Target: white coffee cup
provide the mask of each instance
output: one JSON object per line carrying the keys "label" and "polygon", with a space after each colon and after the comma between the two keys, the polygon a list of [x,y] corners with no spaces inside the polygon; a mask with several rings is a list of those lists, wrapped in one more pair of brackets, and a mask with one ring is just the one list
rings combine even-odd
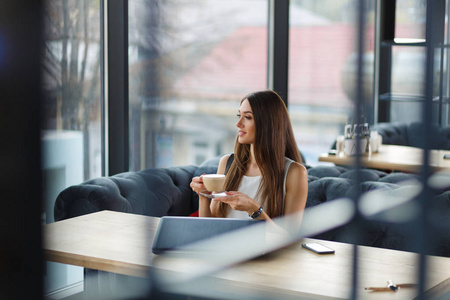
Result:
{"label": "white coffee cup", "polygon": [[206,175],[202,175],[202,177],[203,183],[208,191],[213,192],[222,192],[225,180],[225,175],[221,174],[204,174]]}

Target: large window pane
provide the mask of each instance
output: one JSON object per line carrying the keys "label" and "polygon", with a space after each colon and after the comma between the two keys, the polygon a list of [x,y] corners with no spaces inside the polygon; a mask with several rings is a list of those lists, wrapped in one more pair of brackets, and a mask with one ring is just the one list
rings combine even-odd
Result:
{"label": "large window pane", "polygon": [[[391,89],[392,93],[390,117],[390,121],[403,122],[420,122],[422,119],[424,106],[425,92],[425,81],[426,71],[425,67],[426,51],[425,47],[420,47],[392,46],[392,60],[391,69],[392,74],[391,81]],[[445,62],[446,58],[444,54],[448,50],[444,50],[439,47],[435,51],[434,59],[433,86],[433,120],[438,120],[441,109],[440,104],[440,94],[445,85],[446,71],[441,76],[441,67],[445,67]]]}
{"label": "large window pane", "polygon": [[[391,86],[393,94],[419,95],[424,96],[425,67],[426,47],[414,47],[394,46],[392,50],[392,75]],[[439,66],[439,61],[436,60],[437,66]],[[440,57],[436,56],[437,59]]]}
{"label": "large window pane", "polygon": [[[391,90],[394,102],[391,103],[390,120],[407,122],[420,121],[422,117],[423,104],[416,101],[424,99],[425,77],[425,68],[426,50],[425,46],[413,45],[393,46],[392,51],[392,71]],[[445,126],[448,122],[449,85],[448,74],[448,1],[446,1],[445,11],[447,16],[444,19],[444,47],[436,46],[434,54],[433,89],[433,114],[432,118],[433,122]],[[401,44],[403,42],[412,42],[425,40],[426,14],[426,0],[396,0],[395,37],[395,41]],[[404,103],[400,103],[397,100],[407,101]],[[404,107],[408,107],[407,111]]]}
{"label": "large window pane", "polygon": [[442,102],[441,109],[439,113],[441,117],[441,122],[442,126],[450,126],[450,71],[450,58],[449,60],[450,52],[450,25],[449,21],[450,13],[450,1],[448,0],[446,2],[445,32],[444,39],[444,43],[447,47],[443,48],[442,59],[442,63],[443,67],[442,74],[438,74],[441,78],[442,82]]}
{"label": "large window pane", "polygon": [[406,39],[425,39],[426,17],[426,0],[396,0],[395,32],[395,38]]}
{"label": "large window pane", "polygon": [[201,0],[195,1],[175,0],[167,1],[145,0],[129,0],[129,67],[130,99],[130,169],[134,170],[152,167],[162,167],[174,165],[198,164],[209,158],[219,154],[232,151],[236,135],[235,125],[237,109],[241,98],[252,91],[265,89],[267,85],[267,36],[268,4],[266,0]]}
{"label": "large window pane", "polygon": [[[310,165],[318,164],[318,155],[329,150],[337,136],[343,133],[345,123],[353,117],[357,65],[355,13],[356,1],[349,0],[345,1],[319,0],[313,1],[303,0],[291,1],[290,10],[289,86],[289,110],[297,141],[301,150],[306,158],[306,163]],[[373,106],[372,101],[373,77],[373,2],[369,2],[369,17],[366,36],[364,62],[363,92],[366,120],[371,123],[373,117],[371,113]]]}
{"label": "large window pane", "polygon": [[[44,120],[42,131],[43,165],[45,211],[43,216],[45,223],[53,222],[53,208],[56,197],[63,189],[71,185],[77,184],[89,178],[101,176],[101,135],[100,60],[100,6],[99,1],[91,0],[69,0],[65,1],[55,0],[46,0],[44,14],[45,51],[43,60]],[[82,268],[52,263],[47,263],[46,282],[46,292],[51,292],[83,280]]]}

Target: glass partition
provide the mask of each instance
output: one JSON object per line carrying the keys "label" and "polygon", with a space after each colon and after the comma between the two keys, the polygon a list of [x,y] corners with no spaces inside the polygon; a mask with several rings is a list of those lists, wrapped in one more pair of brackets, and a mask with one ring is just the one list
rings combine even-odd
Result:
{"label": "glass partition", "polygon": [[236,133],[236,114],[241,98],[252,91],[265,89],[267,85],[267,44],[268,4],[266,0],[234,0],[230,1],[210,0],[187,1],[177,0],[166,1],[146,0],[129,0],[129,98],[130,126],[130,170],[137,170],[152,167],[165,167],[175,165],[199,164],[207,159],[233,150]]}
{"label": "glass partition", "polygon": [[[324,0],[314,1],[299,0],[290,2],[290,15],[289,82],[288,90],[289,96],[289,110],[299,147],[305,156],[307,164],[313,166],[318,164],[318,156],[322,153],[326,153],[332,146],[338,135],[344,135],[344,125],[353,118],[357,64],[355,20],[355,10],[358,1],[349,0],[343,1],[332,1]],[[374,1],[370,1],[368,8],[368,18],[366,32],[364,39],[365,44],[363,84],[364,110],[364,117],[368,123],[373,122],[373,99],[374,33]]]}

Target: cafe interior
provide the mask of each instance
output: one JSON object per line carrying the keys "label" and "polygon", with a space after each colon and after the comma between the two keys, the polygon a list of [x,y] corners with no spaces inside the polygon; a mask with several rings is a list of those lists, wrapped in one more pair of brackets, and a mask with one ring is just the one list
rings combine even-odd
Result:
{"label": "cafe interior", "polygon": [[[0,186],[3,193],[0,299],[385,299],[448,299],[450,295],[450,49],[449,0],[112,0],[16,0],[0,4],[0,61],[2,161]],[[303,163],[308,173],[308,199],[300,230],[275,238],[265,232],[266,244],[249,242],[248,234],[261,235],[260,226],[201,243],[202,251],[188,253],[188,247],[164,256],[150,252],[160,218],[167,215],[198,219],[198,196],[188,187],[192,176],[216,172],[220,157],[233,152],[237,133],[236,124],[240,100],[253,91],[275,90],[285,102]],[[301,245],[312,242],[332,248],[332,254],[315,254]]]}

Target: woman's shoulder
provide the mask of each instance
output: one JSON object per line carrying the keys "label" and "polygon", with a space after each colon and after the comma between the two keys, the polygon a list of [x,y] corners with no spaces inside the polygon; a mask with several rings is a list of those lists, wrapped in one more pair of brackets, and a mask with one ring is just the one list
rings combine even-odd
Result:
{"label": "woman's shoulder", "polygon": [[233,154],[226,154],[222,156],[219,161],[218,169],[217,173],[221,174],[225,174],[224,173],[226,169],[227,163],[229,159]]}
{"label": "woman's shoulder", "polygon": [[219,164],[224,163],[226,164],[229,160],[229,159],[233,160],[234,158],[234,153],[229,153],[231,154],[226,154],[221,157],[219,163]]}
{"label": "woman's shoulder", "polygon": [[306,167],[302,164],[291,159],[287,157],[285,157],[286,166],[289,166],[288,172],[288,176],[290,175],[294,175],[294,177],[301,176],[307,176],[307,172]]}
{"label": "woman's shoulder", "polygon": [[285,165],[288,166],[296,165],[297,167],[304,168],[306,171],[306,169],[303,164],[300,163],[288,157],[285,157]]}

